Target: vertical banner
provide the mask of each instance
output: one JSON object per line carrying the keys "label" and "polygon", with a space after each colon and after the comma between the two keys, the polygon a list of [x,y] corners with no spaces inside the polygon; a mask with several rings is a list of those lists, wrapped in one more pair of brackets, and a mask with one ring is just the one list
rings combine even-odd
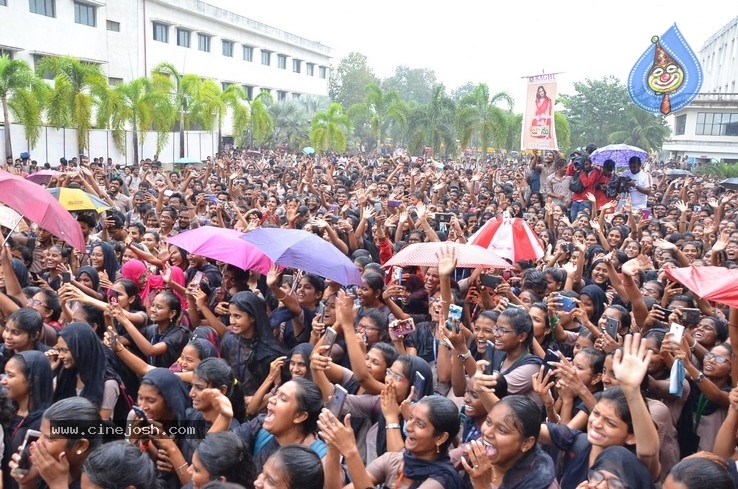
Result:
{"label": "vertical banner", "polygon": [[527,83],[526,109],[524,113],[521,135],[521,149],[558,150],[558,146],[556,138],[554,120],[554,107],[557,95],[556,74],[544,74],[526,77]]}

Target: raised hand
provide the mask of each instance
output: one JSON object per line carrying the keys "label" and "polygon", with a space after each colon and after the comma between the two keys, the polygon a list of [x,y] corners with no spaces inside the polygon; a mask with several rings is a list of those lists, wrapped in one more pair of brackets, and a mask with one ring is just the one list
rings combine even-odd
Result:
{"label": "raised hand", "polygon": [[436,255],[438,259],[438,271],[440,276],[451,276],[451,275],[456,267],[457,261],[455,249],[451,246],[445,246],[438,251]]}
{"label": "raised hand", "polygon": [[623,349],[615,352],[613,360],[613,371],[616,378],[623,388],[639,389],[644,378],[647,373],[650,360],[653,352],[647,348],[647,342],[642,340],[641,335],[637,333],[633,335],[629,334],[625,336]]}

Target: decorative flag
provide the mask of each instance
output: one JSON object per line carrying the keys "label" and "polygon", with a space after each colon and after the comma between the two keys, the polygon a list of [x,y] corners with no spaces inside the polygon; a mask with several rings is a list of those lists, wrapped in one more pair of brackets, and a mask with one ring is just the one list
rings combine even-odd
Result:
{"label": "decorative flag", "polygon": [[673,111],[677,111],[689,104],[699,93],[703,80],[702,68],[695,53],[690,47],[675,24],[660,37],[653,36],[650,45],[632,68],[628,80],[628,92],[633,102],[640,108],[649,112],[667,115]]}
{"label": "decorative flag", "polygon": [[523,119],[523,127],[521,133],[521,149],[552,150],[558,149],[555,131],[554,118],[554,107],[557,95],[557,86],[555,74],[545,74],[527,77],[528,81],[526,103],[526,108]]}

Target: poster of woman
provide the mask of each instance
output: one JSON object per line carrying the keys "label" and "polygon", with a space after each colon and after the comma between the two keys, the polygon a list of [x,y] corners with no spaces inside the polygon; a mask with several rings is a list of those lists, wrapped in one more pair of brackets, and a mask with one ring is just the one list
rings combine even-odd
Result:
{"label": "poster of woman", "polygon": [[556,95],[556,82],[554,74],[527,77],[528,82],[527,93],[527,101],[521,140],[521,149],[554,150],[558,149],[555,132],[554,121],[554,107]]}

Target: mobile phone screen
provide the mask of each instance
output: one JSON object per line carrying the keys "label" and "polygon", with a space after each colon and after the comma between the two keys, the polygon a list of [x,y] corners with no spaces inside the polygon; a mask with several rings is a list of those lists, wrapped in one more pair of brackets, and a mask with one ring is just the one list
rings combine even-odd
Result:
{"label": "mobile phone screen", "polygon": [[331,327],[327,327],[325,331],[324,337],[323,346],[327,345],[329,347],[325,351],[324,355],[329,355],[337,336],[337,331]]}
{"label": "mobile phone screen", "polygon": [[339,418],[344,404],[347,397],[348,393],[343,387],[339,385],[335,385],[334,393],[327,407],[332,414],[338,418]]}
{"label": "mobile phone screen", "polygon": [[424,396],[426,378],[419,372],[415,372],[415,378],[413,386],[414,388],[414,402],[419,402]]}

